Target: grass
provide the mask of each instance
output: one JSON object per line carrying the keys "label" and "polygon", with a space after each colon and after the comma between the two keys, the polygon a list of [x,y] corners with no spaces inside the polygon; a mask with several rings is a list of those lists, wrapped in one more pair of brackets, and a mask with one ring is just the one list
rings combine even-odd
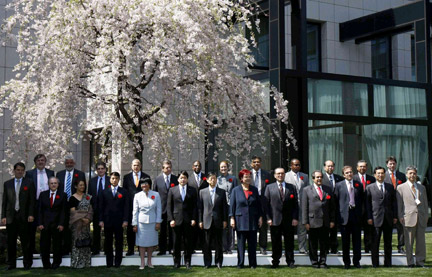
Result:
{"label": "grass", "polygon": [[[47,276],[90,276],[94,277],[99,276],[134,276],[138,275],[151,276],[204,276],[208,277],[213,276],[255,276],[259,275],[266,276],[288,276],[292,275],[301,276],[333,276],[337,275],[350,276],[405,276],[409,275],[422,276],[432,276],[432,233],[427,233],[426,236],[427,251],[426,266],[431,267],[426,269],[422,268],[412,268],[400,267],[384,268],[382,267],[375,269],[370,266],[365,266],[361,269],[356,269],[344,270],[342,266],[337,267],[333,266],[327,270],[310,268],[310,266],[299,266],[293,270],[283,266],[277,269],[271,269],[270,266],[259,266],[255,270],[247,268],[243,269],[238,269],[234,267],[225,267],[220,270],[216,268],[205,269],[197,266],[192,268],[191,270],[187,270],[183,267],[179,269],[174,269],[169,266],[158,266],[154,269],[139,270],[137,266],[124,266],[117,268],[96,267],[85,269],[71,269],[66,267],[62,267],[54,271],[50,270],[34,269],[27,271],[20,269],[14,270],[10,272],[6,271],[1,271],[1,276],[38,276],[42,275]],[[393,242],[396,242],[396,235],[393,235]]]}

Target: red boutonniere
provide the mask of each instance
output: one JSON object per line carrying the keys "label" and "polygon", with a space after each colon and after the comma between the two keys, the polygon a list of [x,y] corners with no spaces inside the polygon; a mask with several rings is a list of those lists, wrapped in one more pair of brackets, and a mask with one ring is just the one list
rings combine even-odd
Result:
{"label": "red boutonniere", "polygon": [[124,196],[122,194],[118,194],[118,198],[120,199]]}
{"label": "red boutonniere", "polygon": [[254,193],[252,191],[248,191],[248,194],[251,195]]}
{"label": "red boutonniere", "polygon": [[400,180],[398,180],[398,184],[402,184],[402,181]]}
{"label": "red boutonniere", "polygon": [[55,198],[57,199],[60,199],[60,196],[58,195],[57,194]]}
{"label": "red boutonniere", "polygon": [[368,180],[366,183],[369,185],[371,182]]}
{"label": "red boutonniere", "polygon": [[76,174],[75,172],[74,177],[76,177],[77,179],[78,175],[77,172]]}
{"label": "red boutonniere", "polygon": [[329,196],[328,194],[326,197],[327,200],[330,200],[331,198],[330,194]]}
{"label": "red boutonniere", "polygon": [[203,177],[202,180],[205,181],[208,179],[205,177]]}
{"label": "red boutonniere", "polygon": [[231,184],[233,180],[232,179],[231,177],[229,180],[229,181]]}
{"label": "red boutonniere", "polygon": [[299,179],[304,180],[304,177],[302,176],[299,177],[301,178]]}
{"label": "red boutonniere", "polygon": [[88,196],[86,196],[86,200],[90,200],[90,197]]}
{"label": "red boutonniere", "polygon": [[111,188],[111,184],[110,186],[109,184],[107,188]]}
{"label": "red boutonniere", "polygon": [[265,183],[268,184],[269,182],[269,180],[267,179],[265,179]]}
{"label": "red boutonniere", "polygon": [[174,183],[171,183],[171,187],[174,187],[175,186]]}
{"label": "red boutonniere", "polygon": [[27,185],[26,187],[25,185],[23,188],[24,191],[27,191],[28,189]]}
{"label": "red boutonniere", "polygon": [[153,195],[152,194],[151,199],[155,199],[155,196]]}
{"label": "red boutonniere", "polygon": [[356,182],[355,187],[359,187],[359,184],[357,183]]}
{"label": "red boutonniere", "polygon": [[291,199],[294,199],[294,195],[292,193],[290,196]]}

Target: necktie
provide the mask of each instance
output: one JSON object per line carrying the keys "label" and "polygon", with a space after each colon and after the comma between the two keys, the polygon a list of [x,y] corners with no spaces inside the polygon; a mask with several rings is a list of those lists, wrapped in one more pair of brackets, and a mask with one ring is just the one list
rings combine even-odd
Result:
{"label": "necktie", "polygon": [[68,199],[70,198],[71,194],[71,189],[72,177],[70,172],[67,172],[66,187],[65,191],[68,197]]}
{"label": "necktie", "polygon": [[284,192],[283,187],[281,182],[279,185],[279,187],[281,200],[284,201]]}
{"label": "necktie", "polygon": [[391,172],[391,177],[392,183],[395,189],[396,189],[396,179],[393,172]]}
{"label": "necktie", "polygon": [[256,187],[258,188],[259,184],[259,174],[257,171],[256,174],[254,182]]}
{"label": "necktie", "polygon": [[135,185],[137,188],[139,184],[139,182],[138,173],[136,173],[135,176],[136,176]]}
{"label": "necktie", "polygon": [[116,187],[114,187],[113,190],[113,196],[115,199],[116,191]]}
{"label": "necktie", "polygon": [[354,195],[354,191],[352,183],[350,181],[349,192],[350,200],[349,205],[351,206],[355,206]]}
{"label": "necktie", "polygon": [[169,176],[167,176],[165,182],[166,184],[166,188],[169,189]]}
{"label": "necktie", "polygon": [[383,195],[384,193],[384,191],[383,184],[380,184],[380,189],[382,193]]}
{"label": "necktie", "polygon": [[319,185],[317,188],[318,188],[318,192],[321,202],[323,198],[323,194],[321,189]]}
{"label": "necktie", "polygon": [[213,206],[214,204],[214,197],[215,189],[211,189],[213,190],[210,190],[211,194],[211,200]]}
{"label": "necktie", "polygon": [[416,189],[414,183],[412,186],[412,190],[414,194],[415,198],[417,198]]}
{"label": "necktie", "polygon": [[366,183],[364,177],[364,175],[361,175],[361,180],[364,188],[364,192],[366,188]]}
{"label": "necktie", "polygon": [[37,190],[36,199],[38,199],[41,191],[42,189],[41,190],[43,180],[42,175],[42,171],[38,170],[37,171],[38,175],[37,176]]}
{"label": "necktie", "polygon": [[196,180],[198,185],[200,185],[200,175],[198,174],[196,174]]}
{"label": "necktie", "polygon": [[334,182],[333,175],[330,175],[330,182],[331,182],[333,189],[335,185]]}
{"label": "necktie", "polygon": [[184,201],[185,197],[185,186],[182,186],[182,191],[181,189],[182,194],[181,192],[182,201]]}
{"label": "necktie", "polygon": [[21,179],[17,179],[16,182],[16,189],[15,194],[16,192],[15,210],[18,211],[19,211],[20,208],[19,203],[19,195],[21,184]]}
{"label": "necktie", "polygon": [[50,201],[50,206],[52,209],[53,205],[54,197],[54,192],[51,192]]}
{"label": "necktie", "polygon": [[102,184],[102,177],[99,177],[98,184],[97,194],[98,196],[102,193],[103,189]]}

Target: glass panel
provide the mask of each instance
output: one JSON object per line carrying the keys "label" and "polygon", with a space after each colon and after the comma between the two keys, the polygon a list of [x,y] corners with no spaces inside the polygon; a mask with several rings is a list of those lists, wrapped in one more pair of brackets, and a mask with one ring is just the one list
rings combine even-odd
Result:
{"label": "glass panel", "polygon": [[374,85],[374,115],[378,117],[403,118],[427,119],[426,102],[426,94],[424,89],[379,85]]}
{"label": "glass panel", "polygon": [[391,69],[390,66],[390,48],[389,37],[384,37],[386,38],[382,38],[376,39],[371,41],[372,66],[372,77],[377,78],[390,78]]}
{"label": "glass panel", "polygon": [[[254,35],[257,45],[257,47],[251,47],[252,54],[255,58],[255,66],[269,67],[269,21],[268,17],[263,13],[258,16],[260,21],[259,26],[259,33],[255,25],[253,25],[252,31]],[[247,28],[247,37],[250,38],[250,32]]]}
{"label": "glass panel", "polygon": [[308,23],[307,26],[307,70],[310,71],[314,71],[318,72],[320,67],[319,43],[320,35],[319,37],[320,29],[320,25],[318,24]]}
{"label": "glass panel", "polygon": [[311,113],[340,114],[348,115],[367,116],[368,114],[368,99],[367,84],[325,80],[308,79],[308,112]]}

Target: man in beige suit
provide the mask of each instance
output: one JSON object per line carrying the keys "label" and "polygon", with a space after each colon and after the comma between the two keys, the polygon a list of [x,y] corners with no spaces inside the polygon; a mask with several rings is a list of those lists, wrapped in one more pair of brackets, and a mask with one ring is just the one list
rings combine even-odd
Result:
{"label": "man in beige suit", "polygon": [[407,263],[409,267],[414,267],[413,250],[414,241],[416,241],[416,265],[420,267],[424,267],[426,255],[425,233],[428,219],[428,208],[426,190],[422,184],[416,182],[417,180],[417,169],[413,166],[407,166],[406,173],[407,181],[397,187],[397,193],[398,215],[400,221],[404,227],[404,231],[406,251]]}

